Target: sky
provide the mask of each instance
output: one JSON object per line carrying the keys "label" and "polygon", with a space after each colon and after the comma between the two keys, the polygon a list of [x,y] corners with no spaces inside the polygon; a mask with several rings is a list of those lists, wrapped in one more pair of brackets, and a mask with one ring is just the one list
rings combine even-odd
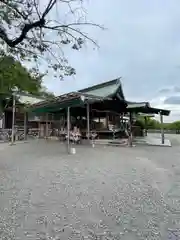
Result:
{"label": "sky", "polygon": [[150,101],[152,106],[172,110],[170,116],[164,120],[168,121],[180,120],[180,0],[112,0],[88,0],[85,4],[87,15],[87,20],[104,25],[107,30],[102,30],[92,27],[86,27],[89,36],[98,41],[100,48],[94,50],[94,46],[89,44],[79,51],[67,50],[65,48],[65,53],[71,65],[75,68],[77,73],[75,77],[71,77],[65,78],[63,82],[58,79],[54,79],[49,75],[45,80],[45,84],[49,90],[58,94],[73,91],[106,81],[121,77],[124,93],[127,100],[134,101]]}

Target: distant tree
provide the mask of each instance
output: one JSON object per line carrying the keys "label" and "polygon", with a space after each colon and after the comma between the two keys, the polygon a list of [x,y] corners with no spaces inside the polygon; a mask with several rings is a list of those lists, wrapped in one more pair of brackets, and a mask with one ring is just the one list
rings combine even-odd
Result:
{"label": "distant tree", "polygon": [[145,118],[141,116],[138,116],[137,120],[139,125],[141,125],[142,129],[143,128],[147,127],[147,129],[158,129],[162,126],[160,126],[160,122],[150,117],[147,117],[147,121],[145,123]]}
{"label": "distant tree", "polygon": [[163,123],[163,128],[166,130],[170,130],[170,127],[171,123]]}
{"label": "distant tree", "polygon": [[137,118],[137,120],[135,122],[135,126],[138,126],[143,129],[145,128],[145,122],[143,118]]}
{"label": "distant tree", "polygon": [[0,0],[0,55],[7,54],[22,60],[27,60],[38,64],[44,59],[48,62],[49,68],[56,72],[56,76],[63,78],[63,76],[72,75],[76,73],[74,68],[69,65],[68,61],[63,52],[63,45],[70,45],[73,50],[77,50],[81,49],[86,40],[96,45],[98,44],[81,29],[90,26],[103,28],[99,25],[86,21],[86,12],[83,7],[83,0],[15,0]]}
{"label": "distant tree", "polygon": [[[158,121],[152,118],[148,117],[147,120],[147,128],[150,129],[160,129],[161,127],[161,123]],[[167,130],[180,130],[180,121],[174,121],[176,122],[168,123],[163,123],[163,128]],[[144,117],[138,116],[137,121],[137,125],[143,127],[141,128],[145,128],[145,121]]]}
{"label": "distant tree", "polygon": [[175,130],[180,130],[180,121],[177,121],[173,122],[169,124],[168,125],[168,129]]}
{"label": "distant tree", "polygon": [[160,129],[161,127],[161,126],[160,122],[156,120],[151,118],[147,118],[147,125],[149,129]]}
{"label": "distant tree", "polygon": [[46,92],[46,89],[42,88],[42,79],[44,75],[42,74],[37,73],[34,69],[29,70],[24,67],[21,63],[10,56],[5,56],[0,58],[0,113],[2,113],[6,107],[7,107],[12,104],[12,93],[14,89],[21,92],[37,95],[37,96],[48,97],[53,96],[53,94]]}
{"label": "distant tree", "polygon": [[14,88],[18,88],[16,89],[22,91],[26,91],[29,93],[37,93],[41,87],[43,74],[41,75],[35,71],[35,69],[28,71],[21,63],[10,56],[3,56],[5,57],[0,57],[0,93],[11,93],[11,92]]}

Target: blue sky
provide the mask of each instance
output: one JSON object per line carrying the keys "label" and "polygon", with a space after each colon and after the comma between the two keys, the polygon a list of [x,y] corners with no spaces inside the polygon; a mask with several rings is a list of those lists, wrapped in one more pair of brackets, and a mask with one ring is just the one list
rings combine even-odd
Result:
{"label": "blue sky", "polygon": [[153,106],[172,109],[171,117],[167,119],[167,121],[180,119],[180,23],[180,0],[113,0],[88,0],[85,5],[87,12],[87,19],[96,23],[102,24],[108,29],[104,31],[89,26],[86,30],[90,36],[98,42],[100,49],[93,50],[93,46],[89,44],[80,51],[65,50],[65,53],[69,60],[72,66],[76,68],[77,73],[75,77],[66,79],[63,81],[55,80],[48,76],[45,81],[46,86],[52,91],[58,94],[76,90],[101,82],[113,79],[121,76],[125,95],[127,99],[137,101],[151,101]]}

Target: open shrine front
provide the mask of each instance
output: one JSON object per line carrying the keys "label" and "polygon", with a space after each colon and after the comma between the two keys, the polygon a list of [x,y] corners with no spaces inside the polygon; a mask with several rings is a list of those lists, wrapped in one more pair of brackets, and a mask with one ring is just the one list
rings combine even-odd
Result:
{"label": "open shrine front", "polygon": [[[146,103],[131,103],[125,100],[121,84],[120,79],[116,79],[111,81],[96,85],[79,91],[66,94],[57,97],[49,101],[46,101],[33,105],[31,109],[34,113],[45,114],[47,118],[46,121],[44,133],[46,138],[55,136],[59,139],[68,142],[68,146],[70,142],[77,143],[82,143],[83,140],[97,140],[105,139],[110,142],[117,142],[121,139],[127,139],[132,147],[133,136],[139,135],[143,135],[142,129],[134,125],[135,119],[134,117],[140,112],[147,113],[151,112],[156,114],[160,112],[160,115],[168,115],[170,111],[165,111],[151,108],[150,106],[146,106]],[[48,116],[54,116],[49,123]]]}
{"label": "open shrine front", "polygon": [[[83,143],[84,140],[90,140],[94,141],[98,139],[115,140],[122,138],[128,138],[127,131],[127,118],[126,121],[123,117],[124,115],[122,111],[117,112],[119,105],[121,107],[118,109],[125,109],[125,103],[116,99],[108,99],[100,98],[100,100],[93,97],[93,102],[90,97],[86,96],[88,98],[81,104],[68,104],[65,108],[60,108],[61,102],[59,104],[59,111],[48,108],[49,112],[46,114],[47,118],[46,124],[43,131],[46,138],[50,138],[55,137],[62,141],[66,141],[74,143]],[[53,121],[49,124],[48,116],[53,116]],[[82,94],[78,94],[78,98],[82,96]],[[43,135],[39,135],[40,137]]]}
{"label": "open shrine front", "polygon": [[[161,127],[162,145],[164,142],[163,115],[169,116],[170,111],[161,109],[157,109],[150,107],[150,104],[146,102],[134,103],[126,101],[123,92],[120,78],[106,82],[75,92],[67,93],[49,100],[37,100],[35,104],[31,104],[23,113],[23,117],[21,117],[21,126],[24,121],[24,130],[23,128],[24,135],[23,139],[26,139],[27,135],[43,138],[55,137],[60,140],[76,143],[80,143],[85,139],[89,140],[104,139],[110,142],[122,139],[128,139],[132,146],[133,137],[138,136],[147,136],[147,128],[143,133],[141,126],[135,126],[137,113],[152,114],[160,114]],[[12,115],[12,121],[11,138],[13,143],[14,136],[16,131],[15,126],[17,119],[18,113],[16,110],[16,101],[14,96],[13,100]],[[31,120],[29,118],[31,114],[35,114]]]}
{"label": "open shrine front", "polygon": [[54,119],[51,126],[52,128],[51,135],[62,135],[67,131],[68,126],[70,129],[70,135],[76,135],[75,132],[83,139],[91,139],[93,134],[96,138],[105,139],[112,139],[121,137],[126,136],[126,125],[124,122],[122,117],[127,105],[124,96],[121,85],[120,78],[84,89],[83,89],[78,92],[70,93],[62,95],[58,97],[51,102],[46,102],[38,104],[34,107],[35,112],[45,112],[54,115]]}
{"label": "open shrine front", "polygon": [[[127,120],[124,121],[123,114],[116,113],[108,111],[100,111],[96,110],[96,111],[92,110],[92,105],[85,105],[83,110],[79,111],[79,108],[73,107],[69,107],[70,121],[69,125],[70,127],[70,135],[75,135],[75,132],[78,132],[81,138],[81,140],[88,139],[88,138],[92,139],[92,134],[98,139],[113,139],[122,138],[127,136],[126,131],[127,133]],[[58,113],[54,113],[54,119],[51,124],[47,124],[48,130],[48,137],[53,136],[60,137],[58,138],[63,139],[63,135],[65,135],[67,131],[68,122],[67,109],[63,109],[65,110],[60,114]],[[44,131],[44,132],[46,136],[46,132]]]}
{"label": "open shrine front", "polygon": [[[75,106],[69,107],[70,121],[70,135],[75,135],[75,131],[81,136],[81,140],[84,139],[92,139],[94,135],[96,139],[109,139],[109,140],[127,137],[127,129],[128,125],[127,122],[127,118],[124,118],[124,113],[116,112],[116,108],[111,106],[115,106],[113,100],[112,105],[109,102],[108,105],[106,101],[101,101],[98,105],[96,102],[92,103],[88,103],[88,102],[81,106]],[[63,133],[67,132],[68,120],[67,112],[67,108],[66,108],[54,113],[54,120],[59,118],[59,122],[57,119],[52,125],[52,130],[51,135],[63,135]],[[124,107],[124,103],[120,103],[122,104],[122,110]],[[119,106],[119,102],[115,104]]]}

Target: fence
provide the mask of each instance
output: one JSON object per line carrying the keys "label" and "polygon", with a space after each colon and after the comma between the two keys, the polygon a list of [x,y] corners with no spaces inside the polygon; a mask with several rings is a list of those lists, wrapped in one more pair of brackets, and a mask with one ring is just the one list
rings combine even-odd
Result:
{"label": "fence", "polygon": [[[12,133],[12,129],[0,129],[0,141],[5,142],[11,141]],[[24,130],[23,128],[16,128],[14,132],[14,140],[19,141],[23,140],[25,139]],[[37,137],[39,132],[39,129],[28,129],[27,134],[28,137]]]}
{"label": "fence", "polygon": [[[180,130],[170,130],[164,129],[164,133],[167,134],[180,134]],[[160,134],[161,133],[161,129],[148,129],[148,133],[159,133]]]}
{"label": "fence", "polygon": [[[41,129],[39,128],[28,128],[27,131],[27,137],[28,139],[32,138],[36,138],[40,137],[44,138],[46,134],[44,131],[42,135],[41,133]],[[0,141],[2,142],[6,142],[11,141],[12,133],[12,129],[0,129]],[[24,132],[24,128],[20,127],[16,127],[14,133],[14,140],[19,141],[24,140],[25,138]],[[60,133],[60,130],[58,129],[48,129],[48,133],[47,134],[48,136],[52,136],[59,137]]]}

